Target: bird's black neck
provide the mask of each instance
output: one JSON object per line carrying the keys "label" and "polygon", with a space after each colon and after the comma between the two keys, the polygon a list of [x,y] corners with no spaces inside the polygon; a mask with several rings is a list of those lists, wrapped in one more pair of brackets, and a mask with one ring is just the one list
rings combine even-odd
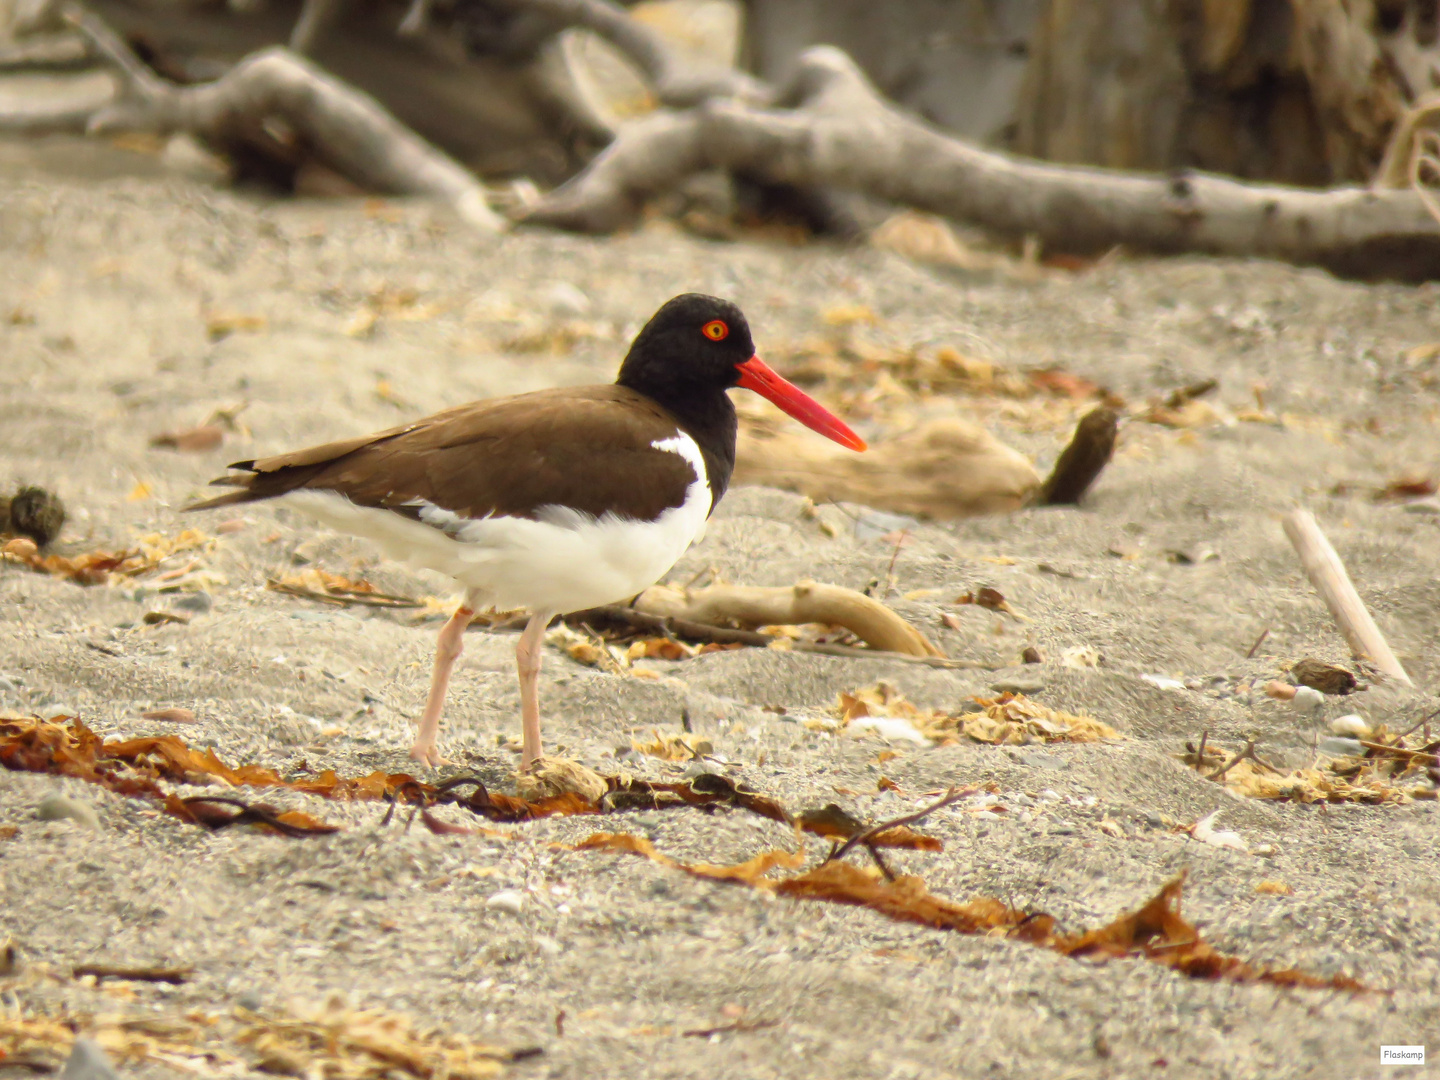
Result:
{"label": "bird's black neck", "polygon": [[631,388],[644,393],[677,418],[682,429],[695,441],[703,457],[712,498],[712,512],[727,490],[735,465],[738,422],[734,405],[725,390],[708,388],[697,393],[695,387],[687,387],[683,393],[679,388],[636,386]]}

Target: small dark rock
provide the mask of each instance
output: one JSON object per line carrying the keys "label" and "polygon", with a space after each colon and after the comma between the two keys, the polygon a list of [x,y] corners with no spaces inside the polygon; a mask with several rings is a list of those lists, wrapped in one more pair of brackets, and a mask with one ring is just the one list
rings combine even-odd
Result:
{"label": "small dark rock", "polygon": [[46,547],[57,538],[66,520],[66,514],[63,504],[58,496],[40,487],[22,487],[9,502],[9,517],[8,530],[19,535],[29,537],[40,547]]}

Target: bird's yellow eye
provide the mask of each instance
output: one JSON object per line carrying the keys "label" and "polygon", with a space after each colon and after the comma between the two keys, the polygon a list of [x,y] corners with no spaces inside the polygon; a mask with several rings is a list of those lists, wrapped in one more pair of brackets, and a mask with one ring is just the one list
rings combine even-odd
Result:
{"label": "bird's yellow eye", "polygon": [[725,339],[729,333],[729,327],[723,320],[713,320],[702,326],[702,331],[706,337],[714,341],[719,341]]}

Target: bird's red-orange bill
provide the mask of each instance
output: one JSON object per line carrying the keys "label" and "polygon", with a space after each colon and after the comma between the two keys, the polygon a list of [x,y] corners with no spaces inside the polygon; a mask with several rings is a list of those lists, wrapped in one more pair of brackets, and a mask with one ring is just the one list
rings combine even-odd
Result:
{"label": "bird's red-orange bill", "polygon": [[761,395],[792,417],[811,429],[852,450],[865,451],[868,445],[841,420],[765,364],[757,354],[737,366],[741,376],[738,385]]}

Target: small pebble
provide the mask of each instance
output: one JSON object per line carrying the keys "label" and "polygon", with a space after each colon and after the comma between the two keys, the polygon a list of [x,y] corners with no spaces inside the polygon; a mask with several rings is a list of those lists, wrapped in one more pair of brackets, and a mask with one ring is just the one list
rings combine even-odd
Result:
{"label": "small pebble", "polygon": [[239,994],[236,999],[236,1004],[240,1007],[253,1012],[258,1012],[263,1006],[263,999],[258,993],[252,990],[246,990]]}
{"label": "small pebble", "polygon": [[486,907],[492,910],[505,912],[514,915],[518,915],[523,911],[525,904],[525,895],[518,890],[503,890],[490,896],[486,902]]}
{"label": "small pebble", "polygon": [[1296,688],[1290,684],[1276,680],[1272,680],[1266,683],[1264,690],[1267,696],[1279,700],[1292,700],[1296,693]]}
{"label": "small pebble", "polygon": [[1350,756],[1358,757],[1364,755],[1365,749],[1357,739],[1340,737],[1330,737],[1320,741],[1317,748],[1318,752],[1324,754],[1335,757]]}
{"label": "small pebble", "polygon": [[206,592],[190,592],[178,595],[172,602],[171,606],[178,609],[202,614],[210,612],[213,607],[213,598]]}
{"label": "small pebble", "polygon": [[1056,754],[1036,752],[1022,754],[1019,760],[1024,764],[1034,767],[1055,770],[1066,769],[1069,765],[1069,760]]}
{"label": "small pebble", "polygon": [[585,293],[573,284],[565,281],[553,281],[542,290],[542,297],[545,304],[553,314],[571,317],[579,317],[588,314],[592,307],[591,301]]}
{"label": "small pebble", "polygon": [[1325,695],[1319,691],[1307,686],[1300,686],[1295,689],[1295,693],[1291,702],[1292,708],[1301,713],[1313,713],[1324,707]]}
{"label": "small pebble", "polygon": [[100,826],[98,815],[94,808],[87,802],[57,792],[47,796],[37,805],[36,816],[39,820],[71,820],[88,828],[98,830]]}
{"label": "small pebble", "polygon": [[72,1051],[64,1066],[59,1080],[121,1080],[119,1075],[98,1043],[90,1037],[80,1035],[73,1044]]}
{"label": "small pebble", "polygon": [[989,684],[990,689],[999,693],[1034,694],[1043,691],[1046,685],[1044,680],[1030,675],[1016,675],[1016,676],[997,679]]}
{"label": "small pebble", "polygon": [[1145,817],[1147,825],[1153,828],[1160,828],[1164,827],[1164,820],[1161,815],[1154,813],[1148,813]]}
{"label": "small pebble", "polygon": [[1358,739],[1367,738],[1371,733],[1371,728],[1363,718],[1357,714],[1347,714],[1331,720],[1329,727],[1333,735]]}

